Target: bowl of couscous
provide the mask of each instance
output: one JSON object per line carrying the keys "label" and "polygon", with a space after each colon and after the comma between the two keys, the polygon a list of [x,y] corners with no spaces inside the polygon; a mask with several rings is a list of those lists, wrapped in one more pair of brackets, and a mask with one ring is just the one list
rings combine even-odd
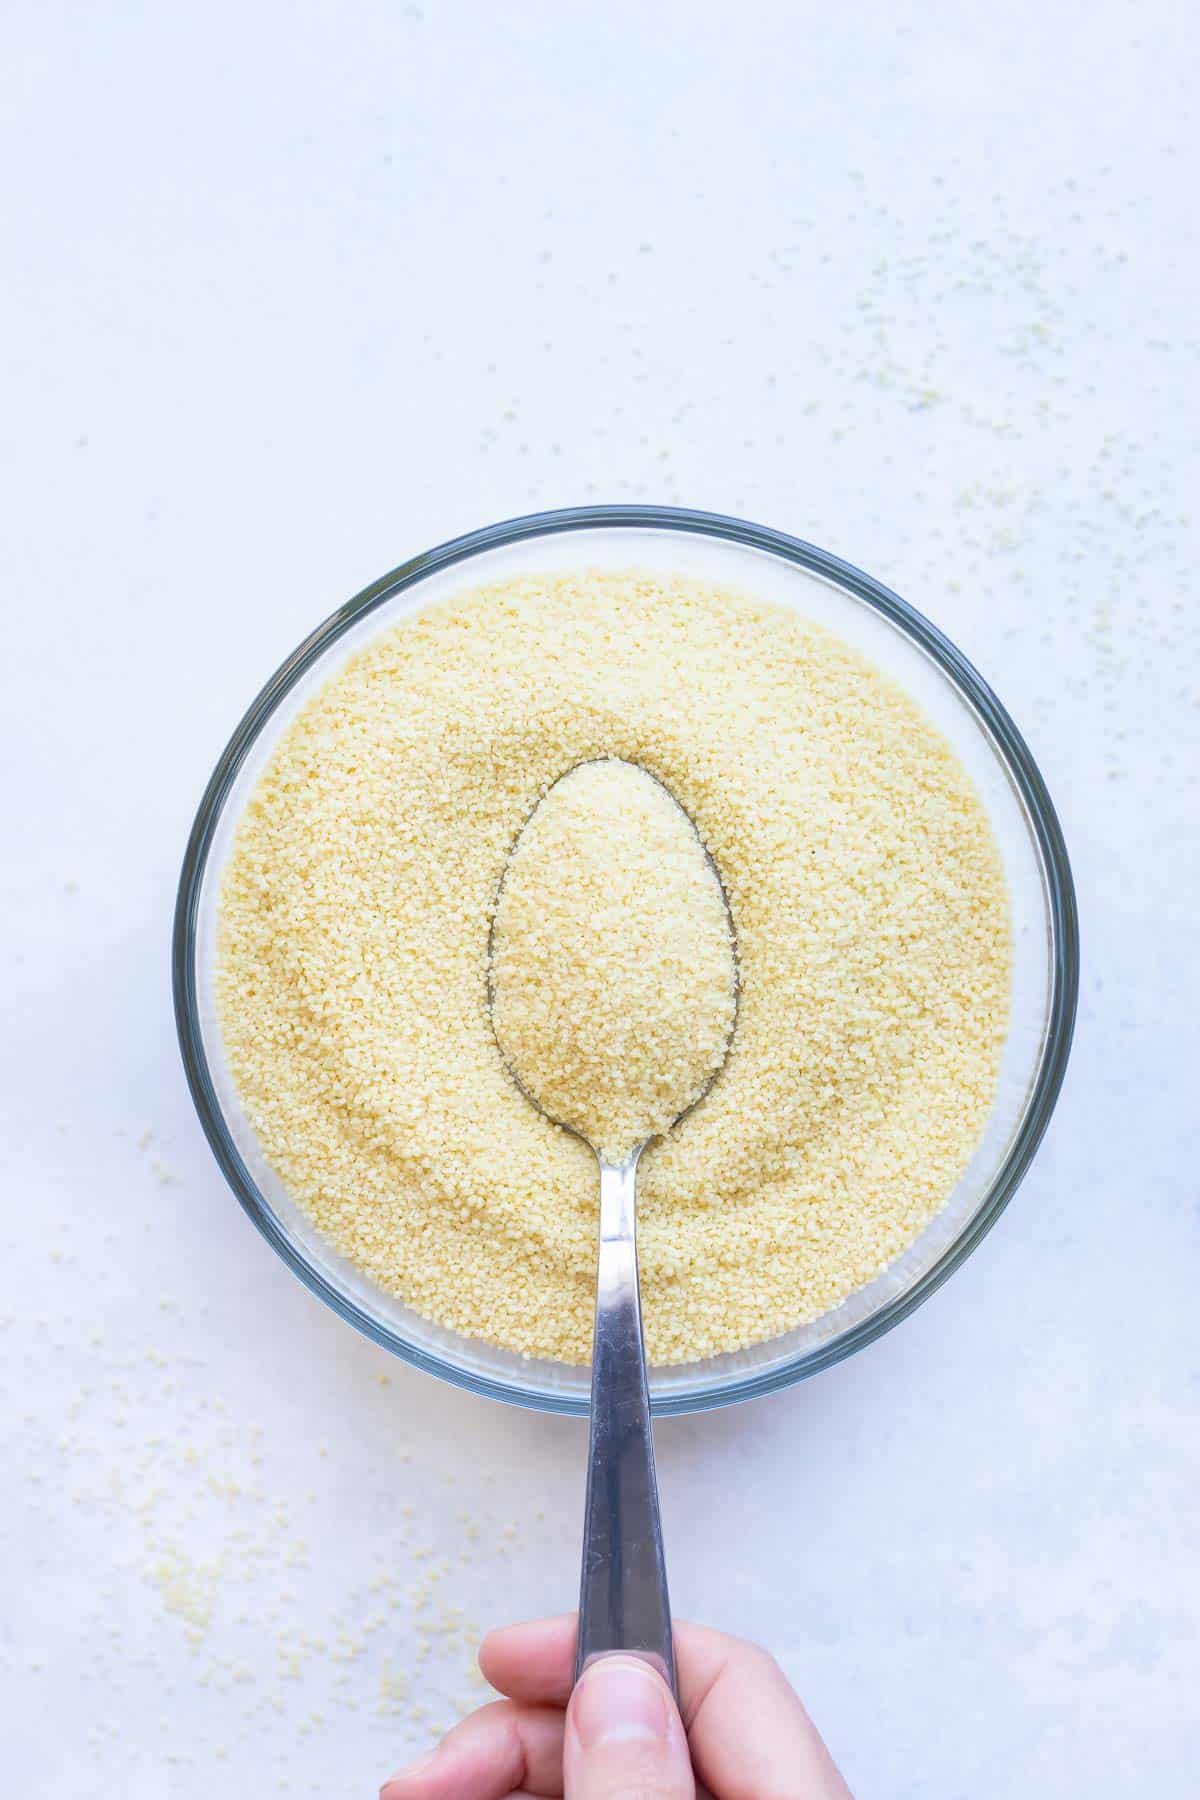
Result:
{"label": "bowl of couscous", "polygon": [[585,1145],[528,1107],[499,1060],[487,1010],[487,945],[499,875],[522,818],[565,769],[590,757],[625,757],[660,777],[688,810],[719,870],[736,926],[742,992],[728,1063],[704,1101],[647,1152],[640,1180],[639,1235],[652,1401],[658,1412],[694,1410],[757,1395],[830,1365],[901,1320],[953,1271],[997,1218],[1028,1166],[1054,1106],[1070,1047],[1079,949],[1069,859],[1046,787],[1015,725],[967,660],[921,615],[873,579],[809,544],[735,519],[657,507],[591,507],[515,520],[459,538],[403,565],[337,611],[286,659],[239,724],[207,786],[184,858],[174,936],[174,999],[187,1077],[218,1164],[254,1222],[306,1284],[359,1329],[413,1364],[482,1393],[550,1411],[586,1412],[595,1233],[595,1172]]}

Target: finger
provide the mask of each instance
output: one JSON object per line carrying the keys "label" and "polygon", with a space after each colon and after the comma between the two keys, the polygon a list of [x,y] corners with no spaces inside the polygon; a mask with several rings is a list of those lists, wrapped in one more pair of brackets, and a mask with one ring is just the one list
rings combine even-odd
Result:
{"label": "finger", "polygon": [[667,1684],[649,1663],[632,1655],[606,1654],[590,1664],[572,1693],[567,1711],[563,1756],[564,1789],[568,1800],[609,1800],[618,1795],[637,1795],[639,1800],[695,1800],[695,1786],[685,1730]]}
{"label": "finger", "polygon": [[516,1789],[540,1796],[561,1796],[564,1720],[561,1710],[500,1701],[482,1708],[455,1727],[432,1754],[391,1778],[382,1788],[379,1800],[504,1800]]}
{"label": "finger", "polygon": [[527,1702],[565,1706],[573,1686],[577,1622],[575,1613],[547,1619],[525,1622],[494,1630],[485,1637],[479,1650],[479,1665],[487,1681],[501,1693]]}
{"label": "finger", "polygon": [[780,1800],[853,1800],[801,1701],[774,1659],[758,1646],[690,1625],[677,1640],[689,1743],[697,1777],[726,1800],[754,1800],[768,1790]]}

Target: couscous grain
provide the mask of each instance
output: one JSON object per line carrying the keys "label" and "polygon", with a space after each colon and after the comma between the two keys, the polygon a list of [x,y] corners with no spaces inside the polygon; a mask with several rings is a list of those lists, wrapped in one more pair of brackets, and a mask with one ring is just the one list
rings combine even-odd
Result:
{"label": "couscous grain", "polygon": [[588,571],[516,579],[416,613],[354,655],[288,726],[241,819],[220,897],[218,996],[224,1045],[249,1118],[281,1180],[337,1247],[376,1281],[443,1326],[533,1355],[582,1363],[590,1353],[597,1210],[595,1161],[583,1142],[539,1115],[508,1077],[487,1007],[489,927],[506,857],[536,802],[572,764],[614,756],[642,766],[677,796],[715,860],[732,912],[741,975],[737,1026],[722,1075],[704,1102],[643,1156],[639,1181],[639,1243],[648,1353],[660,1365],[736,1349],[817,1317],[875,1276],[910,1243],[951,1194],[988,1117],[1007,1023],[1011,937],[1000,857],[982,806],[952,749],[906,693],[848,647],[789,611],[686,578]]}

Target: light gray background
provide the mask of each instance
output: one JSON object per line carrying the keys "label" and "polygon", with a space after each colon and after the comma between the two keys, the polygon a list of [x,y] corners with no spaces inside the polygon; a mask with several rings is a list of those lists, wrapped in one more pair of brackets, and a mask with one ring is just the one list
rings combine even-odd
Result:
{"label": "light gray background", "polygon": [[4,26],[3,714],[3,1501],[0,1722],[7,1790],[25,1796],[362,1795],[474,1695],[460,1632],[572,1602],[584,1452],[581,1426],[508,1412],[417,1377],[352,1335],[303,1291],[244,1222],[202,1143],[178,1066],[168,999],[168,922],[186,830],[211,764],[260,681],[320,617],[395,562],[464,528],[540,506],[625,497],[724,508],[806,535],[894,584],[964,646],[1024,727],[1060,806],[1079,881],[1085,958],[1079,1035],[1063,1102],[1031,1177],[984,1248],[915,1319],[851,1363],[772,1401],[659,1429],[662,1487],[677,1610],[767,1640],[792,1672],[861,1800],[1188,1797],[1200,1769],[1195,1111],[1197,627],[1194,594],[1197,385],[1195,27],[1180,5],[617,4],[79,5],[13,0]]}

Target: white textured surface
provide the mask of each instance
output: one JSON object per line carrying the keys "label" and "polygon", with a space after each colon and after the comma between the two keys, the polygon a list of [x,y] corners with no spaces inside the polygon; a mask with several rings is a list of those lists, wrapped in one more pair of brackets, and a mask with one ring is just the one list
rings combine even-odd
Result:
{"label": "white textured surface", "polygon": [[[1185,4],[899,8],[411,5],[84,8],[19,0],[6,27],[3,486],[5,509],[3,976],[4,1431],[0,1723],[7,1789],[20,1795],[364,1794],[470,1691],[462,1647],[414,1664],[419,1620],[458,1608],[479,1626],[572,1602],[583,1429],[493,1408],[395,1366],[312,1301],[248,1227],[209,1159],[180,1077],[167,996],[168,919],[184,836],[209,767],[259,681],[318,618],[390,565],[460,529],[538,506],[628,496],[725,508],[805,534],[893,583],[964,645],[1025,727],[1061,808],[1080,884],[1085,960],[1080,1030],[1064,1100],[1034,1172],[988,1243],[914,1320],[848,1365],[770,1402],[660,1428],[661,1473],[677,1609],[768,1640],[794,1674],[861,1799],[1190,1796],[1199,1764],[1196,1100],[1183,1075],[1196,1006],[1196,483],[1195,30]],[[424,1613],[409,1609],[430,1546],[450,1567]]]}

